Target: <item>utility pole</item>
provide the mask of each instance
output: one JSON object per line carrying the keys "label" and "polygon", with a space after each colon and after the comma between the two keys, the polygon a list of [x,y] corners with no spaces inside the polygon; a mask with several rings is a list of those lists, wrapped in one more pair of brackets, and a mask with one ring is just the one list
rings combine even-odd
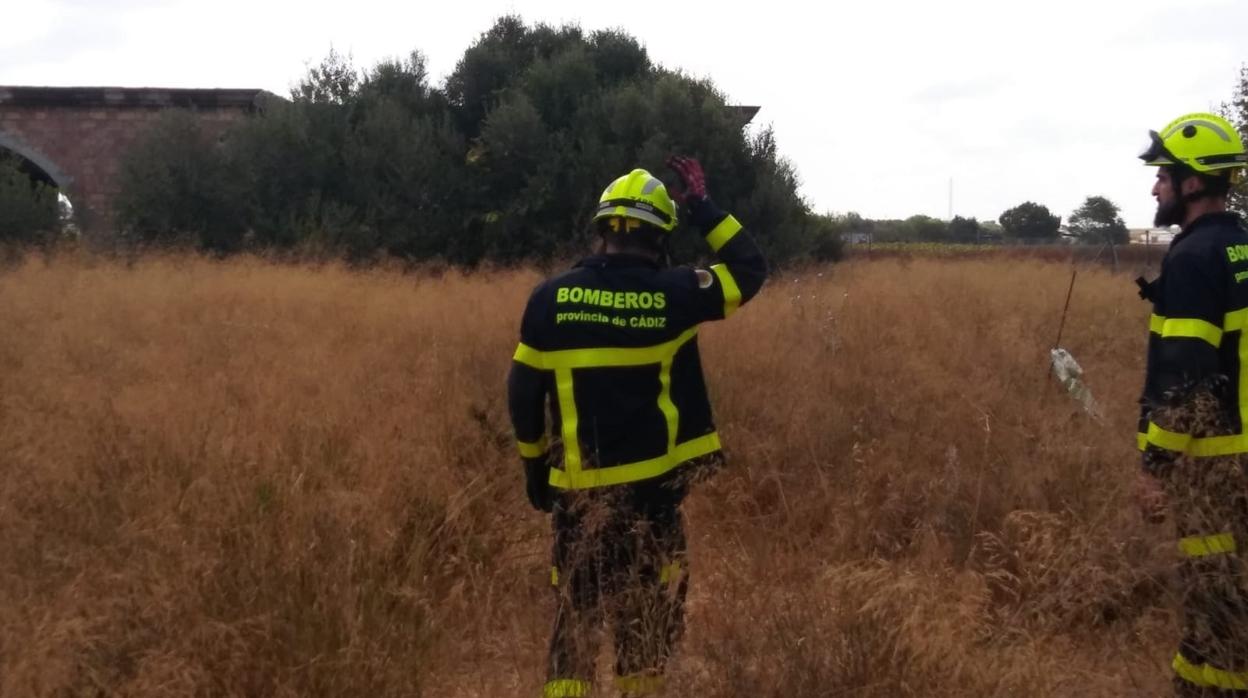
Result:
{"label": "utility pole", "polygon": [[948,221],[952,221],[953,217],[953,177],[950,176],[948,184]]}

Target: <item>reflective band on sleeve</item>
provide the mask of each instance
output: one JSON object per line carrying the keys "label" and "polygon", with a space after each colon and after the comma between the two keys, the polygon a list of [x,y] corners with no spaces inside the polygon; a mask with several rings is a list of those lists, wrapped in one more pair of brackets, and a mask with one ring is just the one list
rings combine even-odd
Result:
{"label": "reflective band on sleeve", "polygon": [[1207,536],[1192,536],[1181,538],[1178,542],[1178,547],[1181,553],[1187,557],[1196,558],[1233,553],[1237,551],[1236,541],[1232,533],[1226,532]]}
{"label": "reflective band on sleeve", "polygon": [[722,264],[712,265],[711,269],[718,277],[723,290],[724,302],[724,317],[727,318],[738,308],[741,300],[741,293],[734,278],[728,268]]}
{"label": "reflective band on sleeve", "polygon": [[614,681],[616,688],[620,691],[629,695],[639,696],[656,694],[663,690],[665,683],[664,677],[660,675],[644,674],[634,674],[626,676],[617,676]]}
{"label": "reflective band on sleeve", "polygon": [[556,566],[552,566],[550,570],[550,580],[551,586],[557,587],[559,582],[559,578],[558,569]]}
{"label": "reflective band on sleeve", "polygon": [[1146,450],[1148,444],[1147,435],[1146,433],[1137,433],[1137,446],[1140,451]]}
{"label": "reflective band on sleeve", "polygon": [[1219,669],[1206,663],[1198,664],[1188,661],[1181,652],[1176,654],[1172,664],[1172,668],[1178,677],[1189,683],[1200,687],[1236,690],[1248,690],[1248,672],[1235,672]]}
{"label": "reflective band on sleeve", "polygon": [[728,215],[707,234],[706,238],[713,251],[717,252],[742,230],[742,226],[732,215]]}
{"label": "reflective band on sleeve", "polygon": [[1150,333],[1161,334],[1165,322],[1165,318],[1155,314],[1151,314],[1149,321],[1149,329]]}
{"label": "reflective band on sleeve", "polygon": [[543,691],[543,698],[583,698],[589,696],[592,685],[589,681],[574,679],[557,679],[546,682]]}
{"label": "reflective band on sleeve", "polygon": [[540,457],[546,453],[549,445],[547,437],[543,436],[539,441],[530,443],[530,442],[517,441],[520,454],[523,458],[536,458]]}
{"label": "reflective band on sleeve", "polygon": [[1206,321],[1198,319],[1185,319],[1165,318],[1160,334],[1164,338],[1191,338],[1204,340],[1216,348],[1220,346],[1223,333],[1222,329]]}

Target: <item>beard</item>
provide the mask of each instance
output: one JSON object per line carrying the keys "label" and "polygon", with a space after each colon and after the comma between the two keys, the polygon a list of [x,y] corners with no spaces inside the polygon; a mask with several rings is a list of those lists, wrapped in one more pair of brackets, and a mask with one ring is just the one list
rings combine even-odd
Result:
{"label": "beard", "polygon": [[1154,219],[1154,227],[1168,227],[1174,225],[1181,225],[1186,215],[1186,203],[1177,197],[1169,203],[1163,203],[1159,202]]}

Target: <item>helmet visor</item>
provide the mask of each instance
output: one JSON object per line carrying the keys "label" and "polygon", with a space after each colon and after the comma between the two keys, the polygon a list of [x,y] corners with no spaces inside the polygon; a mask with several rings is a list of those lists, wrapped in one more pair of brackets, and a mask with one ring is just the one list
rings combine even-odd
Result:
{"label": "helmet visor", "polygon": [[1163,140],[1158,132],[1150,130],[1149,134],[1150,138],[1150,142],[1142,151],[1138,157],[1148,165],[1164,165],[1175,164],[1176,160],[1166,147]]}
{"label": "helmet visor", "polygon": [[646,202],[628,198],[620,198],[601,202],[595,214],[594,219],[615,215],[634,218],[657,226],[666,230],[670,230],[675,222],[673,217]]}

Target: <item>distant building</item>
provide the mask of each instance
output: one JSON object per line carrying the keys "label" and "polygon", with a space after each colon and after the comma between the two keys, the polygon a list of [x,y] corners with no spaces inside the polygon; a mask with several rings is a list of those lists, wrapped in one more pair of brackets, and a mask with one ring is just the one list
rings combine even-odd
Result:
{"label": "distant building", "polygon": [[1172,241],[1177,231],[1171,228],[1163,228],[1154,227],[1150,228],[1144,228],[1128,229],[1130,244],[1147,245],[1157,245],[1168,246]]}
{"label": "distant building", "polygon": [[842,233],[841,238],[844,243],[849,244],[868,244],[872,242],[872,233],[863,231],[852,231]]}
{"label": "distant building", "polygon": [[741,105],[729,105],[728,108],[740,122],[743,126],[750,124],[760,110],[761,106]]}

